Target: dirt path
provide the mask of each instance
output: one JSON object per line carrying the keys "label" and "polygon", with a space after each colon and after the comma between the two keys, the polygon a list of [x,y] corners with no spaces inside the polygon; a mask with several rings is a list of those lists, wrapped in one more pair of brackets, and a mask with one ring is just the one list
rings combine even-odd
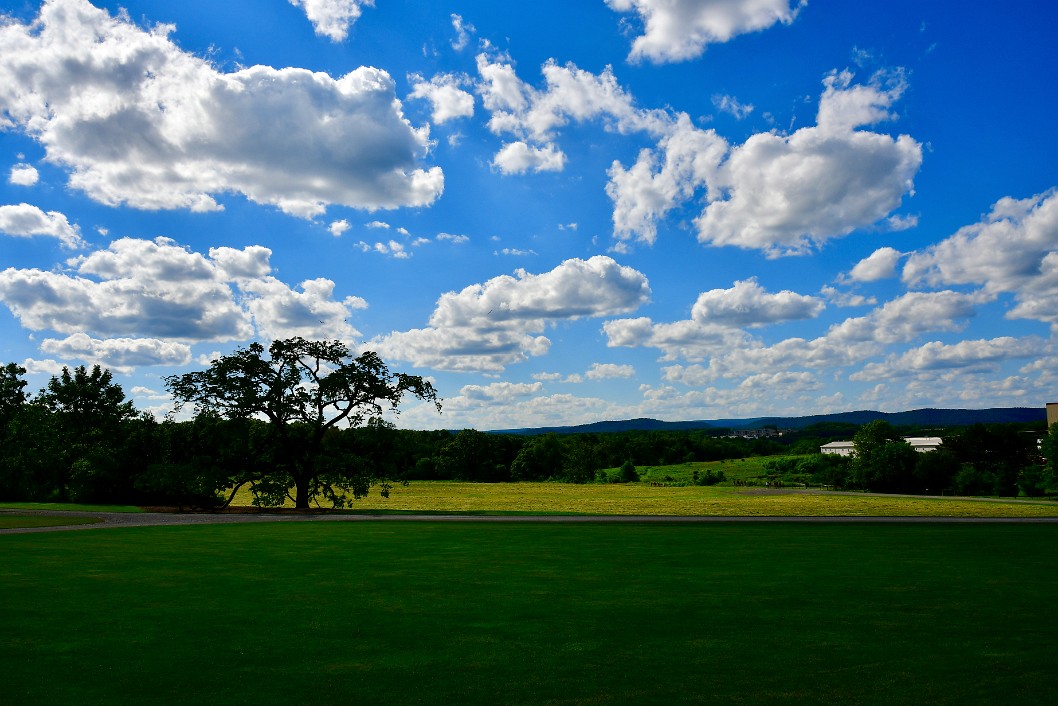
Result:
{"label": "dirt path", "polygon": [[265,512],[197,513],[160,512],[126,513],[46,510],[5,510],[1,514],[95,518],[97,523],[40,527],[0,529],[0,534],[14,534],[109,529],[128,527],[275,522],[410,522],[546,523],[640,523],[663,524],[781,522],[792,523],[916,523],[947,524],[1058,523],[1058,517],[1020,518],[904,517],[830,516],[661,516],[639,515],[635,516],[613,515],[468,515],[402,514],[384,515],[362,514],[339,514],[324,512]]}

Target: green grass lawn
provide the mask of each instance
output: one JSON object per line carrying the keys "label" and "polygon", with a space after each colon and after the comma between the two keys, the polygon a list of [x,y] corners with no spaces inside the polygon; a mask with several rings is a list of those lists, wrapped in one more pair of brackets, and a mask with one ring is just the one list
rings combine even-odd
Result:
{"label": "green grass lawn", "polygon": [[24,502],[1,502],[0,509],[33,510],[53,510],[103,512],[140,513],[144,511],[141,507],[125,505],[101,505],[70,503]]}
{"label": "green grass lawn", "polygon": [[0,537],[0,699],[12,704],[229,703],[441,703],[524,704],[721,703],[980,704],[1052,702],[1058,668],[1058,525],[842,525],[838,524],[578,525],[378,522],[140,528]]}
{"label": "green grass lawn", "polygon": [[91,524],[101,522],[98,518],[81,517],[24,515],[9,513],[0,513],[0,529],[27,528]]}

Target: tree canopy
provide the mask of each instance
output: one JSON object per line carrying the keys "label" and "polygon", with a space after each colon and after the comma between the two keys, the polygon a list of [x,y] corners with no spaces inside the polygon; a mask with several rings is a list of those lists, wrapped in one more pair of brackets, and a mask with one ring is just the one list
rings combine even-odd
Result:
{"label": "tree canopy", "polygon": [[321,496],[342,507],[346,492],[361,498],[376,480],[381,480],[383,495],[389,492],[385,479],[374,479],[346,448],[340,453],[328,453],[328,432],[343,425],[356,427],[380,418],[385,409],[395,410],[407,393],[442,409],[433,385],[422,377],[391,371],[375,352],[365,352],[356,357],[342,341],[311,341],[296,337],[273,342],[267,350],[256,342],[229,355],[218,357],[208,369],[165,378],[166,384],[178,405],[193,404],[198,413],[214,413],[230,420],[248,421],[263,418],[269,422],[265,433],[247,444],[247,464],[233,480],[237,484],[253,483],[256,498],[264,504],[280,504],[293,486],[295,507],[304,509]]}

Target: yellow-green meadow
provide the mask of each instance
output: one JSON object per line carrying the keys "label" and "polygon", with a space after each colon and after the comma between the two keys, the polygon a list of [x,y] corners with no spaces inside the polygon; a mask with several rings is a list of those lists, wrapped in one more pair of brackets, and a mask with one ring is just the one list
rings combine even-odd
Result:
{"label": "yellow-green meadow", "polygon": [[[684,486],[653,486],[648,483],[617,484],[509,483],[488,484],[445,481],[415,481],[406,486],[395,485],[388,499],[380,497],[376,488],[368,497],[352,503],[353,511],[396,511],[498,513],[557,513],[623,515],[730,516],[925,516],[948,517],[1039,517],[1058,516],[1058,503],[1008,499],[915,497],[750,488]],[[232,503],[236,506],[249,506],[253,500],[248,488],[243,488]]]}

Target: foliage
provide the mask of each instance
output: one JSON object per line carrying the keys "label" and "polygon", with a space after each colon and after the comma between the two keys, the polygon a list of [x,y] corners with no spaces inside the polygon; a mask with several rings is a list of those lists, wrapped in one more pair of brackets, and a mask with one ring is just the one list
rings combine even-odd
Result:
{"label": "foliage", "polygon": [[1021,493],[1027,497],[1043,497],[1046,493],[1048,486],[1048,482],[1046,470],[1042,465],[1031,465],[1024,468],[1019,475],[1018,480],[1018,487]]}
{"label": "foliage", "polygon": [[52,415],[58,434],[63,440],[56,464],[60,499],[91,502],[121,497],[128,494],[119,466],[122,462],[123,425],[137,415],[131,401],[126,400],[121,386],[114,382],[110,371],[95,365],[90,371],[84,366],[77,366],[72,372],[65,366],[59,376],[53,376],[37,399]]}
{"label": "foliage", "polygon": [[946,492],[952,487],[953,481],[960,468],[959,460],[951,450],[942,446],[942,448],[926,453],[918,454],[918,458],[913,472],[916,484],[916,492],[922,492],[928,494],[942,494]]}
{"label": "foliage", "polygon": [[565,452],[564,445],[557,434],[551,433],[533,437],[526,440],[511,464],[511,479],[517,481],[543,480],[559,475],[559,471],[563,466],[563,459]]}
{"label": "foliage", "polygon": [[812,483],[822,486],[829,486],[836,489],[844,488],[848,482],[850,460],[847,456],[817,453],[802,460],[798,466],[798,472],[809,475]]}
{"label": "foliage", "polygon": [[639,475],[634,465],[631,460],[627,460],[619,469],[618,480],[620,482],[626,483],[639,481]]}
{"label": "foliage", "polygon": [[507,460],[506,438],[470,429],[463,429],[441,448],[437,461],[437,468],[441,477],[450,479],[485,482],[498,482],[511,480]]}
{"label": "foliage", "polygon": [[[232,420],[268,419],[267,433],[248,448],[253,459],[269,459],[268,469],[259,466],[241,479],[253,483],[261,504],[277,505],[293,486],[295,506],[304,509],[321,497],[336,503],[350,492],[354,498],[362,497],[376,480],[354,456],[332,453],[332,445],[326,443],[328,433],[346,423],[355,428],[380,417],[385,408],[396,410],[406,393],[440,407],[433,385],[419,376],[391,372],[374,351],[355,356],[341,341],[310,341],[296,337],[273,342],[266,351],[259,342],[214,360],[207,370],[166,377],[166,385],[179,404],[193,404],[197,412],[210,412]],[[387,493],[387,484],[382,480],[382,490]]]}
{"label": "foliage", "polygon": [[567,443],[567,448],[561,472],[557,479],[572,483],[588,483],[594,480],[599,466],[598,459],[593,438],[588,436],[573,436]]}
{"label": "foliage", "polygon": [[[257,505],[279,505],[303,499],[342,507],[375,487],[385,494],[394,482],[421,480],[594,482],[620,478],[622,465],[630,463],[640,482],[670,485],[795,483],[907,493],[1047,496],[1058,492],[1058,442],[1053,428],[1036,453],[1037,426],[1023,424],[977,425],[949,431],[942,450],[914,455],[898,438],[909,431],[878,422],[860,428],[840,423],[821,423],[776,439],[714,438],[712,429],[525,435],[397,429],[379,416],[409,394],[436,404],[436,391],[419,377],[391,373],[373,353],[355,357],[339,344],[293,339],[274,343],[267,351],[257,343],[213,363],[208,370],[170,378],[177,396],[197,411],[191,421],[157,421],[136,411],[106,369],[67,368],[34,397],[25,393],[24,369],[13,363],[0,368],[0,500],[67,500],[204,507],[223,507],[244,488],[251,488]],[[854,459],[817,453],[821,441],[857,436],[864,451]]]}
{"label": "foliage", "polygon": [[1021,433],[1016,428],[1009,425],[988,425],[974,424],[945,439],[945,447],[950,449],[962,467],[956,478],[956,488],[960,493],[1014,496],[1018,494],[1019,475],[1024,468],[1035,464],[1035,435]]}
{"label": "foliage", "polygon": [[1040,447],[1044,468],[1042,483],[1046,489],[1058,491],[1058,424],[1055,424],[1050,427],[1046,436],[1042,439]]}
{"label": "foliage", "polygon": [[61,454],[63,443],[54,417],[42,404],[33,402],[22,405],[10,416],[0,433],[3,439],[0,453],[0,500],[28,500],[45,501],[59,498],[62,481],[68,474],[60,474],[58,470],[64,461]]}
{"label": "foliage", "polygon": [[26,403],[27,399],[24,389],[28,383],[21,377],[26,374],[26,369],[12,362],[0,369],[0,427],[6,424],[9,419]]}
{"label": "foliage", "polygon": [[883,420],[877,420],[862,426],[853,437],[854,452],[850,466],[849,482],[852,487],[862,489],[870,489],[887,470],[884,466],[888,459],[883,455],[885,447],[892,443],[904,443],[892,425]]}
{"label": "foliage", "polygon": [[693,471],[693,484],[697,486],[712,486],[723,482],[727,479],[723,470],[716,472],[710,469],[703,474],[699,474],[697,470]]}

